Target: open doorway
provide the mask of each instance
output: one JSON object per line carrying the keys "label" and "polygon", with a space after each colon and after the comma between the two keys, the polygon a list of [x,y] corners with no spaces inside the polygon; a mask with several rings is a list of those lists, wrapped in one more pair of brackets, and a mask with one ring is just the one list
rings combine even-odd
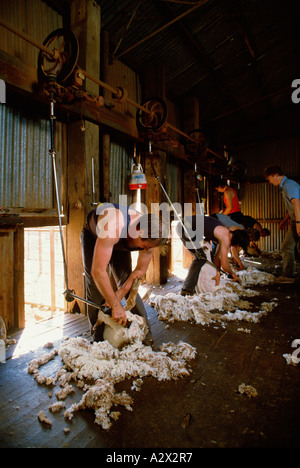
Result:
{"label": "open doorway", "polygon": [[62,253],[59,228],[57,225],[48,227],[26,228],[24,231],[24,245],[25,263],[24,268],[25,322],[25,326],[64,312],[64,298],[63,293],[65,289],[63,257]]}

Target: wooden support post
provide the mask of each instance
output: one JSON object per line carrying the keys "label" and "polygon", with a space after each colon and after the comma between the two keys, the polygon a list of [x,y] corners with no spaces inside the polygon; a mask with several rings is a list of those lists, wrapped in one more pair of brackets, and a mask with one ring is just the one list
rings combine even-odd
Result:
{"label": "wooden support post", "polygon": [[[197,194],[196,192],[195,175],[194,168],[189,167],[184,171],[183,182],[183,198],[185,210],[184,211],[184,216],[192,215],[196,213]],[[192,131],[199,128],[199,102],[197,98],[192,96],[192,97],[186,99],[184,103],[184,130],[187,134]],[[194,257],[192,255],[184,246],[183,249],[183,267],[187,269],[190,265]]]}
{"label": "wooden support post", "polygon": [[[194,170],[189,167],[185,170],[183,179],[184,181],[184,216],[188,216],[192,215],[196,213],[196,205],[197,199],[195,187],[195,181]],[[183,267],[188,268],[194,258],[192,254],[183,246]]]}
{"label": "wooden support post", "polygon": [[50,226],[50,276],[51,296],[51,310],[53,313],[56,309],[56,304],[55,283],[55,258],[54,237],[54,228]]}
{"label": "wooden support post", "polygon": [[[98,177],[99,165],[99,126],[89,122],[76,121],[70,122],[68,129],[68,139],[69,143],[68,152],[68,212],[69,216],[67,228],[67,244],[66,251],[69,288],[75,290],[76,295],[85,298],[85,292],[80,237],[81,232],[88,213],[92,208],[92,157],[94,160],[96,201],[99,197]],[[92,0],[73,0],[71,7],[71,28],[78,38],[80,55],[78,61],[79,65],[93,76],[99,77],[100,73],[100,7]],[[87,79],[84,88],[95,95],[99,95],[99,86]],[[79,301],[78,306],[83,314],[86,310],[84,302]],[[72,312],[75,302],[67,303],[68,310]]]}
{"label": "wooden support post", "polygon": [[24,231],[23,227],[15,224],[9,225],[0,228],[0,256],[2,263],[2,280],[0,284],[0,315],[3,319],[7,330],[11,328],[25,328],[24,289]]}
{"label": "wooden support post", "polygon": [[[101,79],[104,83],[108,83],[109,57],[109,35],[107,31],[102,31],[101,34]],[[112,104],[112,99],[111,92],[104,88],[102,88],[101,93],[104,99],[106,105],[108,105],[108,106]]]}
{"label": "wooden support post", "polygon": [[[149,213],[154,213],[159,214],[159,205],[164,202],[166,202],[165,197],[156,178],[155,178],[150,161],[149,155],[146,155],[145,162],[145,173],[148,186],[145,195],[145,203]],[[163,284],[167,281],[168,275],[168,257],[161,254],[158,248],[154,252],[154,253],[146,275],[146,281],[155,284]],[[163,185],[165,185],[166,163],[166,153],[159,151],[154,151],[151,157],[154,168]]]}
{"label": "wooden support post", "polygon": [[15,327],[20,329],[25,327],[25,311],[24,288],[24,228],[17,225],[16,230],[14,236],[14,307]]}
{"label": "wooden support post", "polygon": [[[83,270],[80,241],[80,235],[85,219],[84,207],[85,187],[85,139],[80,129],[80,121],[69,124],[68,130],[69,134],[68,163],[68,202],[69,210],[68,215],[67,236],[66,250],[68,278],[68,285],[70,289],[74,289],[76,294],[81,297],[85,297]],[[68,311],[72,311],[75,302],[67,302]],[[85,305],[79,304],[81,312],[85,312]]]}
{"label": "wooden support post", "polygon": [[102,137],[102,167],[101,182],[102,188],[101,192],[102,198],[100,201],[110,202],[111,193],[110,192],[110,134],[103,134]]}
{"label": "wooden support post", "polygon": [[[144,78],[145,83],[144,90],[145,98],[155,96],[165,100],[165,71],[162,67],[152,66],[147,68]],[[145,203],[149,212],[156,212],[151,208],[151,204],[159,206],[162,202],[166,202],[165,196],[162,191],[158,182],[153,172],[150,161],[149,154],[146,154],[145,161],[145,173],[148,185],[145,195]],[[146,275],[146,281],[155,284],[162,284],[166,282],[168,277],[168,257],[161,255],[158,248],[154,250],[154,254]],[[154,150],[151,156],[152,162],[156,172],[162,183],[165,187],[166,163],[166,153],[162,151],[156,151]]]}

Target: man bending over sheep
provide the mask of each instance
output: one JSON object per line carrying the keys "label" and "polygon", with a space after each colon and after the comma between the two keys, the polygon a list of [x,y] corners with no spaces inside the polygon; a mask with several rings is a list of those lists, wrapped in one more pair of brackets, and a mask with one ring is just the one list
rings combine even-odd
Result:
{"label": "man bending over sheep", "polygon": [[[126,326],[127,320],[126,313],[121,303],[122,298],[128,295],[136,278],[141,278],[145,275],[153,254],[154,248],[164,244],[168,237],[168,227],[160,221],[158,216],[150,214],[144,215],[129,207],[116,204],[103,203],[89,213],[87,220],[81,234],[82,251],[85,277],[86,298],[100,306],[106,302],[111,309],[111,316],[119,325]],[[88,304],[87,311],[94,340],[100,342],[103,338],[104,323],[99,326],[93,331],[98,315],[98,309]],[[144,305],[139,295],[137,294],[136,305],[131,312],[144,316],[150,330]],[[132,272],[131,251],[139,251],[138,260],[135,268]],[[107,271],[109,267],[119,290],[114,291]]]}
{"label": "man bending over sheep", "polygon": [[[218,220],[209,216],[194,215],[186,218],[184,222],[188,235],[182,226],[178,223],[177,231],[183,243],[187,248],[195,257],[191,264],[186,278],[181,291],[181,295],[193,295],[200,271],[202,267],[206,262],[206,257],[201,247],[201,241],[205,239],[217,243],[217,247],[213,262],[217,268],[220,268],[231,276],[234,281],[238,281],[238,278],[231,268],[228,260],[228,256],[231,246],[240,246],[245,252],[249,243],[249,236],[245,230],[239,229],[231,231]],[[201,222],[204,222],[203,231],[204,239],[201,239],[196,232],[197,226],[201,226]],[[220,271],[216,269],[216,275],[214,278],[218,286],[220,279]],[[197,258],[196,249],[199,253],[203,258]],[[198,218],[201,216],[202,220]]]}

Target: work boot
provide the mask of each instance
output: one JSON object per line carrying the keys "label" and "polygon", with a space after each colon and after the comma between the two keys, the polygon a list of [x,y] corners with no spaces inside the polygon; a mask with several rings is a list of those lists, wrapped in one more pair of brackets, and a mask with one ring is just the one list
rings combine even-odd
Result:
{"label": "work boot", "polygon": [[184,289],[182,289],[180,294],[183,296],[193,296],[194,294],[195,293]]}

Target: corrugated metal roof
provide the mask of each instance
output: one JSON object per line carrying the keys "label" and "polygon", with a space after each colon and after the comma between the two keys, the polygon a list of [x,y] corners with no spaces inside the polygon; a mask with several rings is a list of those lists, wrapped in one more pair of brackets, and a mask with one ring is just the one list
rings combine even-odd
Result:
{"label": "corrugated metal roof", "polygon": [[[198,97],[202,114],[200,114],[202,124],[221,120],[230,115],[231,121],[239,125],[249,124],[265,118],[275,111],[291,104],[290,89],[292,80],[300,76],[299,48],[300,44],[297,20],[300,4],[295,0],[288,0],[284,3],[271,0],[209,0],[205,2],[170,0],[122,0],[98,0],[101,10],[102,29],[108,31],[112,45],[112,53],[115,45],[119,43],[115,56],[123,61],[135,64],[140,72],[150,65],[163,67],[165,71],[167,96],[180,103],[186,95],[192,94]],[[154,32],[190,9],[198,3],[202,4],[191,13],[159,32]],[[125,29],[132,18],[129,28]],[[144,38],[148,39],[139,44]]]}

